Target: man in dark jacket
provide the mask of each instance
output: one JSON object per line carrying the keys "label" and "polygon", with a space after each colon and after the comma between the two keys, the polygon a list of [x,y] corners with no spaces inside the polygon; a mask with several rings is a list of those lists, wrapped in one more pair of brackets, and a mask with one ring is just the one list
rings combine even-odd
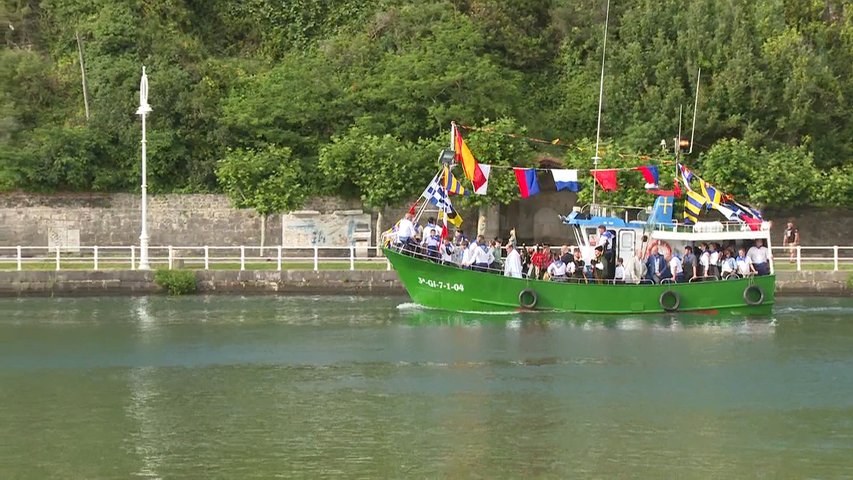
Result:
{"label": "man in dark jacket", "polygon": [[598,283],[603,283],[612,278],[611,272],[612,272],[609,261],[604,256],[604,248],[601,246],[597,246],[594,253],[595,257],[592,263],[593,267],[593,275]]}
{"label": "man in dark jacket", "polygon": [[668,263],[663,256],[659,254],[657,247],[653,247],[652,251],[646,262],[647,274],[647,278],[657,285],[664,279],[671,278],[671,275]]}

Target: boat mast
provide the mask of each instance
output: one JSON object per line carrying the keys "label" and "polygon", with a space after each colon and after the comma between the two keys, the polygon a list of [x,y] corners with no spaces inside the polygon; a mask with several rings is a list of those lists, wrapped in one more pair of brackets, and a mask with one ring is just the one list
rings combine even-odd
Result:
{"label": "boat mast", "polygon": [[[603,100],[603,89],[605,66],[606,48],[607,32],[609,20],[609,16],[610,0],[607,3],[602,56],[600,82],[600,87],[598,109],[597,130],[596,134],[595,155],[593,158],[594,162],[594,169],[597,169],[600,160],[599,153],[600,136],[601,116]],[[593,193],[592,204],[596,203],[597,182],[593,181]]]}
{"label": "boat mast", "polygon": [[692,154],[694,144],[694,140],[698,103],[699,93],[701,74],[701,68],[698,69],[697,80],[695,98],[694,105],[693,118],[691,136],[690,144],[690,148],[687,155]]}

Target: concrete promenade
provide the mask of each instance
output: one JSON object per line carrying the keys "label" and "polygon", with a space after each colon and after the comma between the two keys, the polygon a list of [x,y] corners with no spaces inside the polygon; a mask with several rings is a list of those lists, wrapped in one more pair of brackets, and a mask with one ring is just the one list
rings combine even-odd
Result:
{"label": "concrete promenade", "polygon": [[[253,293],[314,294],[370,294],[381,295],[405,293],[396,272],[380,270],[323,270],[319,271],[301,270],[272,271],[268,270],[195,270],[200,293],[219,293],[230,294]],[[154,272],[125,270],[83,271],[0,271],[0,296],[10,297],[26,295],[46,296],[97,295],[135,295],[164,293],[154,281]],[[852,295],[848,283],[850,272],[815,271],[782,271],[777,273],[777,295]]]}

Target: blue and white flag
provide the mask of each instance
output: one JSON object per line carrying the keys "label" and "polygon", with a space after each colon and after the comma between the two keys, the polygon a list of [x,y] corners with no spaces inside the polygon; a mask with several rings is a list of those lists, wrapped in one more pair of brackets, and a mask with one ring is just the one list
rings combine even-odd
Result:
{"label": "blue and white flag", "polygon": [[580,190],[581,186],[578,180],[578,170],[558,169],[553,169],[551,170],[556,187],[558,191],[563,190],[568,190],[573,192],[577,192]]}
{"label": "blue and white flag", "polygon": [[[436,206],[439,212],[439,217],[446,218],[455,225],[461,224],[461,219],[453,207],[450,199],[447,194],[446,190],[439,180],[439,175],[436,175],[421,195],[431,203]],[[457,222],[456,218],[458,218],[458,224]]]}
{"label": "blue and white flag", "polygon": [[440,211],[444,211],[448,200],[447,194],[445,189],[438,180],[438,176],[435,176],[422,194],[422,197],[426,199],[431,203],[437,207]]}

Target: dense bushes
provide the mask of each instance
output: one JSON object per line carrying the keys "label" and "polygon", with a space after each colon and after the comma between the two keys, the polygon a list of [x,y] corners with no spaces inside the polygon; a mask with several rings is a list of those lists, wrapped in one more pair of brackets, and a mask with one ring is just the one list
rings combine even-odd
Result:
{"label": "dense bushes", "polygon": [[[129,2],[114,0],[70,0],[62,2],[0,2],[0,17],[6,25],[0,57],[0,190],[135,190],[139,184],[139,118],[135,113],[141,64],[148,66],[152,112],[149,118],[149,187],[152,192],[227,191],[239,204],[267,211],[294,208],[309,195],[342,191],[381,205],[401,195],[399,178],[384,193],[362,191],[377,186],[377,173],[405,169],[406,195],[428,182],[436,152],[426,153],[434,145],[446,145],[449,121],[478,126],[490,119],[522,127],[533,137],[558,138],[574,147],[568,151],[531,144],[521,159],[491,158],[498,150],[481,138],[483,163],[524,164],[541,155],[556,156],[577,167],[589,166],[595,126],[605,0],[354,0]],[[853,203],[853,10],[844,0],[782,3],[777,0],[729,0],[722,9],[718,0],[629,0],[617,3],[611,13],[602,133],[609,140],[603,166],[645,163],[639,153],[657,153],[660,140],[675,137],[680,105],[690,119],[697,68],[702,68],[696,149],[703,157],[688,160],[725,191],[771,206],[796,204],[847,205]],[[78,31],[84,46],[92,118],[85,119],[75,36]],[[263,193],[245,199],[247,182],[264,183]],[[260,175],[238,179],[241,161]],[[272,168],[268,161],[279,158],[281,168]]]}

